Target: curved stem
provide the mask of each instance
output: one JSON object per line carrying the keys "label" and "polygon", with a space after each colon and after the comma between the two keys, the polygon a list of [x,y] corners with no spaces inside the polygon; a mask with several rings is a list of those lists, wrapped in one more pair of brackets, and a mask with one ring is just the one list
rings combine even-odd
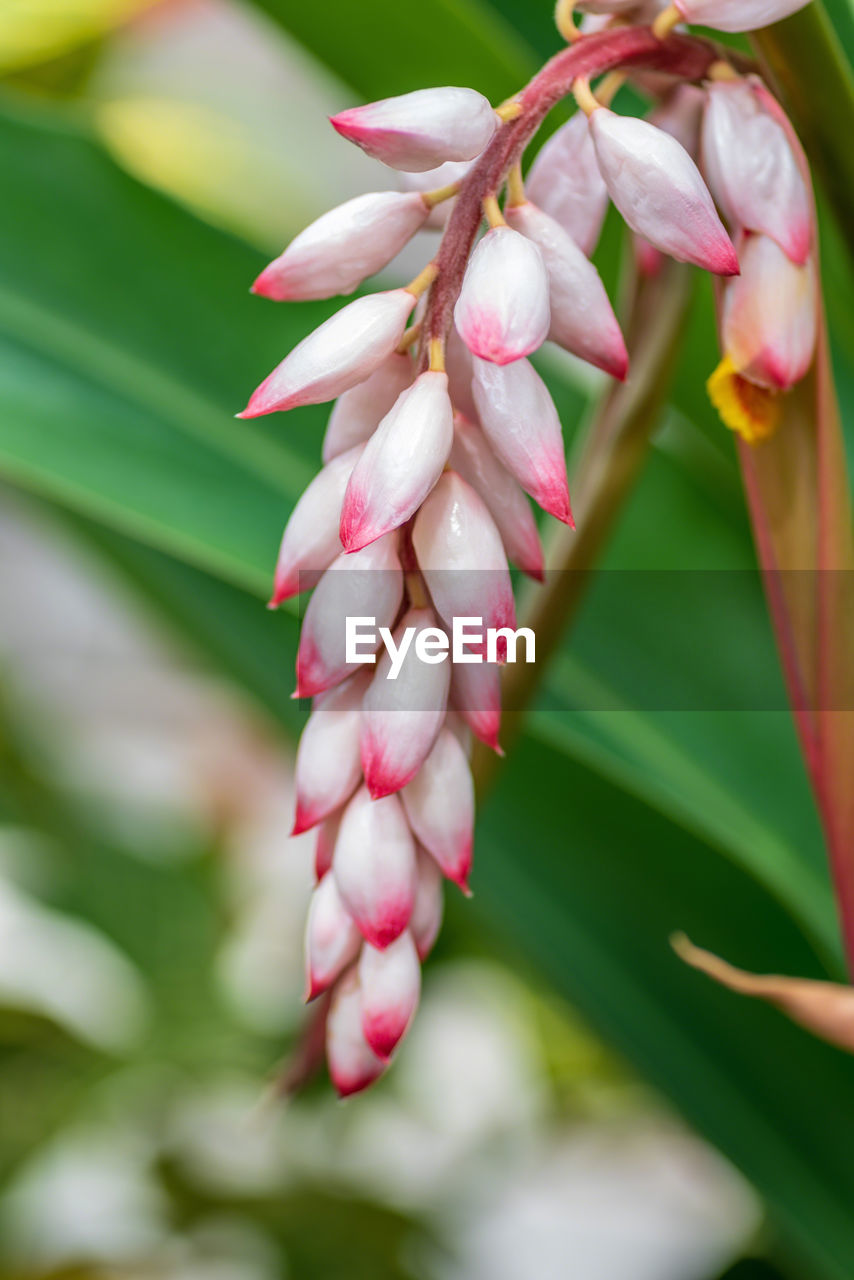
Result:
{"label": "curved stem", "polygon": [[502,125],[463,183],[435,260],[439,274],[430,291],[423,327],[421,367],[427,367],[429,340],[446,336],[450,327],[453,308],[461,287],[466,264],[483,217],[483,197],[498,192],[549,111],[572,90],[573,82],[580,77],[591,77],[620,68],[638,68],[667,71],[686,80],[700,80],[719,56],[718,48],[709,41],[674,34],[660,41],[649,28],[627,27],[589,35],[554,56],[516,97],[522,109],[518,117]]}

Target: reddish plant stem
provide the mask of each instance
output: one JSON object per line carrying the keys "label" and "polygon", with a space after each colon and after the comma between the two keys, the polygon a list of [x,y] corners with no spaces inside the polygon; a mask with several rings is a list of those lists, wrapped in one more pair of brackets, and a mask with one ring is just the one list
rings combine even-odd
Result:
{"label": "reddish plant stem", "polygon": [[590,35],[560,52],[544,66],[516,97],[522,108],[521,115],[501,127],[467,177],[457,197],[436,260],[439,275],[431,287],[422,330],[421,365],[427,367],[430,338],[445,338],[450,327],[453,309],[461,287],[467,261],[483,217],[482,203],[485,196],[499,192],[510,168],[517,162],[549,111],[571,91],[574,80],[628,67],[665,71],[686,80],[700,80],[720,54],[715,45],[707,41],[673,34],[663,41],[656,38],[648,28],[627,27]]}

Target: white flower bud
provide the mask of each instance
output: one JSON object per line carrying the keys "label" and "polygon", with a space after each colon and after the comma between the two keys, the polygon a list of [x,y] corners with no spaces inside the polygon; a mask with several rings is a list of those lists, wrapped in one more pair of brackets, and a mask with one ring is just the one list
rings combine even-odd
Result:
{"label": "white flower bud", "polygon": [[628,357],[622,334],[598,271],[574,241],[555,220],[527,200],[524,204],[508,206],[506,216],[509,225],[538,246],[548,273],[551,319],[548,339],[620,380],[625,378],[628,367]]}
{"label": "white flower bud", "polygon": [[399,170],[418,172],[432,169],[444,162],[472,160],[489,142],[499,121],[487,99],[473,89],[460,87],[442,87],[420,90],[344,111],[330,119],[337,131],[373,157]]}
{"label": "white flower bud", "polygon": [[[452,628],[454,617],[478,617],[486,628],[515,628],[515,606],[506,558],[499,533],[485,505],[474,490],[455,472],[446,470],[415,518],[412,540],[418,563],[437,611],[447,626]],[[472,645],[472,652],[483,652],[483,646]]]}
{"label": "white flower bud", "polygon": [[417,654],[416,647],[421,632],[437,629],[437,620],[430,608],[408,610],[392,637],[399,651],[407,629],[411,629],[407,650],[396,664],[387,650],[380,659],[373,678],[364,698],[361,726],[361,762],[368,791],[376,798],[398,791],[412,779],[430,752],[444,720],[451,673],[451,661],[424,662]]}
{"label": "white flower bud", "polygon": [[378,1078],[386,1068],[387,1062],[376,1055],[367,1043],[362,1028],[361,992],[356,966],[343,975],[334,990],[326,1026],[326,1049],[331,1079],[340,1097],[346,1097],[365,1088]]}
{"label": "white flower bud", "polygon": [[377,626],[393,626],[403,595],[403,574],[397,554],[397,535],[391,534],[356,553],[340,555],[322,577],[306,609],[297,658],[297,697],[313,697],[338,683],[360,665],[346,661],[346,618],[354,616],[369,616],[375,618]]}
{"label": "white flower bud", "polygon": [[383,269],[427,221],[430,209],[418,193],[381,192],[360,195],[321,216],[294,239],[285,251],[264,270],[253,285],[253,293],[280,301],[313,300],[351,294],[365,279]]}
{"label": "white flower bud", "polygon": [[443,874],[467,891],[472,859],[474,816],[474,788],[467,756],[455,735],[446,727],[440,734],[422,767],[401,794],[406,814],[413,832],[423,846],[436,860]]}
{"label": "white flower bud", "polygon": [[544,145],[536,157],[526,181],[526,190],[531,201],[556,220],[588,256],[594,251],[599,238],[609,201],[607,188],[600,172],[585,113],[579,110]]}
{"label": "white flower bud", "polygon": [[344,904],[365,939],[378,948],[383,948],[396,939],[408,925],[415,897],[416,877],[415,845],[400,801],[395,795],[373,800],[363,786],[350,801],[343,815],[334,854],[332,871]]}
{"label": "white flower bud", "polygon": [[309,907],[305,933],[306,999],[310,1000],[325,991],[358,955],[362,944],[362,936],[346,909],[340,896],[333,874],[324,876],[313,892]]}
{"label": "white flower bud", "polygon": [[362,1029],[367,1043],[378,1056],[388,1059],[404,1035],[416,1010],[420,994],[421,976],[419,956],[411,933],[407,931],[382,951],[366,943],[362,947],[358,967],[362,999]]}
{"label": "white flower bud", "polygon": [[476,491],[486,504],[500,533],[508,558],[533,579],[543,581],[543,551],[534,515],[521,487],[495,455],[483,431],[459,413],[454,420],[454,441],[449,460],[450,464]]}
{"label": "white flower bud", "polygon": [[341,543],[347,551],[355,551],[403,524],[413,515],[436,482],[446,462],[453,440],[453,413],[448,392],[448,379],[445,373],[431,370],[423,373],[401,395],[374,432],[352,472],[343,501],[340,529]]}
{"label": "white flower bud", "polygon": [[292,834],[300,834],[321,822],[342,805],[354,791],[362,776],[359,750],[362,702],[370,680],[370,671],[359,671],[340,685],[319,697],[301,736],[297,752],[295,775],[296,785],[296,813]]}
{"label": "white flower bud", "polygon": [[436,861],[422,849],[417,850],[417,883],[415,899],[409,929],[416,946],[419,958],[423,961],[432,949],[440,929],[443,913],[443,887],[442,874]]}
{"label": "white flower bud", "polygon": [[721,275],[737,275],[738,263],[735,251],[717,214],[710,194],[693,160],[675,138],[647,121],[618,115],[604,107],[597,107],[590,116],[589,125],[601,171],[612,199],[629,226],[661,250],[680,261],[690,262]]}
{"label": "white flower bud", "polygon": [[812,258],[803,267],[793,264],[776,242],[765,235],[749,235],[741,251],[742,275],[727,285],[724,296],[722,323],[722,345],[738,373],[773,390],[787,390],[804,376],[812,363],[816,343],[818,316],[817,280]]}
{"label": "white flower bud", "polygon": [[562,431],[557,411],[545,384],[528,361],[520,360],[504,368],[482,361],[475,362],[474,393],[483,429],[498,457],[526,491],[548,512],[565,523],[572,523]]}
{"label": "white flower bud", "polygon": [[811,199],[785,129],[769,108],[780,110],[758,82],[743,80],[712,82],[708,87],[708,101],[703,124],[703,160],[712,189],[722,210],[735,226],[772,237],[795,263],[802,266],[809,256],[813,235]]}
{"label": "white flower bud", "polygon": [[738,32],[754,30],[779,21],[804,7],[809,0],[676,0],[676,5],[686,22],[710,27],[721,31]]}
{"label": "white flower bud", "polygon": [[546,270],[537,247],[508,226],[498,226],[489,230],[476,246],[469,262],[454,313],[456,328],[470,350],[479,357],[503,365],[530,354],[545,342],[549,328],[549,294]]}
{"label": "white flower bud", "polygon": [[342,308],[304,339],[254,391],[247,407],[238,417],[250,418],[273,412],[331,400],[368,378],[392,353],[401,341],[408,318],[416,302],[415,296],[403,288],[360,297]]}
{"label": "white flower bud", "polygon": [[404,390],[411,385],[413,378],[413,365],[409,355],[395,352],[388,356],[369,378],[342,394],[333,407],[327,426],[322,449],[322,458],[325,463],[354,446],[367,440]]}
{"label": "white flower bud", "polygon": [[297,594],[311,589],[336,557],[342,553],[339,531],[341,509],[348,481],[362,450],[361,445],[338,456],[318,473],[300,497],[285,528],[277,560],[271,606],[277,605]]}

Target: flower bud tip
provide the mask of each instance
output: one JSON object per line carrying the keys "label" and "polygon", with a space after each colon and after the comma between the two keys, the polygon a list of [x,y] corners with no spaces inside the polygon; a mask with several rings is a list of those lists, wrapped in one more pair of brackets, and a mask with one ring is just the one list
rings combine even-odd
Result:
{"label": "flower bud tip", "polygon": [[286,295],[279,287],[277,290],[275,277],[268,265],[259,275],[250,287],[250,293],[254,295],[267,298],[276,301],[288,300]]}
{"label": "flower bud tip", "polygon": [[309,812],[305,812],[298,804],[290,834],[291,837],[299,836],[309,830],[322,820],[322,816],[318,817]]}

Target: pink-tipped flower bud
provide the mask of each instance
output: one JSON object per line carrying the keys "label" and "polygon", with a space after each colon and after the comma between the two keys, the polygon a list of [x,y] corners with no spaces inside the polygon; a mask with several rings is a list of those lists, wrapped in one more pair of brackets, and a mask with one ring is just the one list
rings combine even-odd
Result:
{"label": "pink-tipped flower bud", "polygon": [[396,939],[408,925],[414,904],[416,881],[415,845],[401,803],[395,795],[373,801],[366,787],[361,787],[349,802],[342,818],[334,855],[332,872],[344,904],[364,938],[380,950]]}
{"label": "pink-tipped flower bud", "polygon": [[445,727],[440,734],[424,765],[402,793],[403,803],[411,828],[422,845],[436,860],[444,875],[466,891],[471,868],[474,818],[474,789],[467,757],[455,734]]}
{"label": "pink-tipped flower bud", "polygon": [[707,176],[719,206],[735,227],[771,236],[797,265],[803,265],[809,256],[813,235],[811,199],[785,129],[766,106],[768,95],[756,81],[743,79],[712,82],[708,87],[708,101],[703,124],[703,157]]}
{"label": "pink-tipped flower bud", "polygon": [[518,483],[497,458],[482,430],[461,414],[456,414],[454,421],[454,441],[449,460],[450,464],[476,491],[486,504],[501,535],[508,558],[536,581],[543,581],[543,552],[538,530],[530,505]]}
{"label": "pink-tipped flower bud", "polygon": [[403,575],[397,552],[397,535],[391,534],[354,554],[342,553],[323,575],[306,609],[297,658],[297,697],[312,697],[336,685],[361,664],[347,662],[347,618],[357,616],[374,617],[377,627],[392,626],[400,606],[403,592]]}
{"label": "pink-tipped flower bud", "polygon": [[[401,187],[405,190],[426,193],[439,190],[460,182],[466,177],[471,167],[471,161],[449,161],[432,169],[416,173],[400,172],[398,180]],[[424,226],[430,229],[440,229],[445,226],[449,215],[455,203],[455,198],[450,198],[434,205]]]}
{"label": "pink-tipped flower bud", "polygon": [[420,994],[421,972],[418,953],[411,933],[407,931],[382,951],[366,943],[362,947],[358,967],[361,991],[362,1029],[366,1040],[372,1050],[382,1058],[389,1058],[406,1032],[417,1007]]}
{"label": "pink-tipped flower bud", "polygon": [[547,511],[563,522],[572,524],[563,439],[557,411],[545,384],[528,361],[522,360],[503,368],[481,361],[476,361],[474,392],[483,429],[498,457],[526,491]]}
{"label": "pink-tipped flower bud", "polygon": [[318,698],[301,736],[297,752],[295,773],[296,787],[296,812],[292,835],[300,834],[321,822],[342,805],[351,795],[361,779],[360,736],[362,702],[370,681],[370,672],[364,669]]}
{"label": "pink-tipped flower bud", "polygon": [[548,276],[538,248],[508,226],[497,226],[488,231],[476,246],[469,262],[454,313],[456,327],[470,351],[483,359],[502,365],[524,357],[540,347],[548,335],[550,319]]}
{"label": "pink-tipped flower bud", "polygon": [[622,333],[597,270],[574,241],[554,219],[527,200],[524,204],[508,206],[505,213],[509,225],[536,245],[540,251],[548,273],[551,323],[548,336],[550,340],[620,380],[625,378],[628,367],[628,357]]}
{"label": "pink-tipped flower bud", "polygon": [[[515,628],[515,605],[506,557],[499,533],[486,506],[474,490],[455,472],[446,470],[415,518],[412,540],[418,563],[437,611],[447,626],[452,628],[454,617],[481,618],[485,628]],[[472,653],[483,653],[484,646],[476,642],[470,645]]]}
{"label": "pink-tipped flower bud", "polygon": [[368,378],[398,346],[405,330],[407,320],[416,302],[415,296],[404,288],[362,296],[343,307],[302,341],[253,392],[247,407],[238,417],[247,418],[331,400]]}
{"label": "pink-tipped flower bud", "polygon": [[[394,656],[389,645],[377,665],[374,676],[364,698],[361,726],[361,764],[368,790],[374,798],[393,794],[410,782],[429,754],[444,720],[451,673],[448,636],[437,625],[433,611],[427,607],[407,611],[393,636]],[[427,640],[435,642],[427,649]]]}
{"label": "pink-tipped flower bud", "polygon": [[358,446],[337,457],[322,469],[311,482],[298,501],[284,530],[277,561],[271,607],[315,586],[324,572],[343,550],[339,535],[340,514],[347,484],[362,448]]}
{"label": "pink-tipped flower bud", "polygon": [[297,236],[283,253],[266,267],[252,287],[253,293],[278,301],[315,300],[350,294],[368,277],[383,269],[426,222],[430,209],[419,193],[380,192],[360,195],[323,215]]}
{"label": "pink-tipped flower bud", "polygon": [[494,663],[454,663],[449,704],[462,718],[466,725],[479,740],[496,752],[503,754],[499,742],[501,710],[500,668]]}
{"label": "pink-tipped flower bud", "polygon": [[358,956],[362,943],[362,936],[343,904],[333,873],[323,877],[312,893],[307,919],[305,937],[306,999],[312,1000],[325,991]]}
{"label": "pink-tipped flower bud", "polygon": [[344,111],[331,118],[332,127],[371,156],[396,169],[414,172],[430,170],[447,161],[470,161],[481,152],[490,140],[499,121],[487,99],[473,89],[460,87],[443,87],[419,90]]}
{"label": "pink-tipped flower bud", "polygon": [[342,814],[340,810],[325,819],[318,828],[315,845],[314,867],[315,879],[319,883],[331,868],[333,856]]}
{"label": "pink-tipped flower bud", "polygon": [[611,197],[628,225],[658,248],[679,261],[691,262],[719,275],[737,275],[739,259],[715,209],[713,200],[694,162],[676,139],[647,121],[618,115],[604,107],[597,107],[588,120],[601,172]]}
{"label": "pink-tipped flower bud", "polygon": [[413,366],[409,355],[393,352],[368,379],[341,395],[334,405],[327,426],[322,449],[322,458],[325,463],[351,448],[368,440],[380,422],[391,409],[402,392],[413,382]]}
{"label": "pink-tipped flower bud", "polygon": [[341,511],[340,540],[346,551],[356,551],[403,524],[413,515],[437,481],[448,457],[453,440],[453,413],[448,390],[448,378],[444,372],[429,370],[420,375],[400,396],[368,442],[350,477]]}
{"label": "pink-tipped flower bud", "polygon": [[417,881],[415,899],[409,929],[415,943],[419,958],[422,962],[431,951],[440,930],[443,913],[443,885],[442,874],[436,861],[422,849],[417,850]]}
{"label": "pink-tipped flower bud", "polygon": [[559,223],[588,257],[596,247],[609,202],[608,191],[600,172],[586,116],[579,111],[546,142],[536,157],[526,181],[526,187],[530,200]]}
{"label": "pink-tipped flower bud", "polygon": [[355,965],[343,975],[334,989],[326,1025],[326,1051],[330,1074],[334,1086],[341,1097],[346,1097],[361,1091],[375,1081],[386,1069],[387,1061],[376,1055],[367,1043],[362,1028],[362,1001],[357,969]]}
{"label": "pink-tipped flower bud", "polygon": [[676,0],[676,6],[686,22],[710,27],[721,31],[740,32],[754,30],[779,21],[804,7],[809,0]]}
{"label": "pink-tipped flower bud", "polygon": [[775,241],[763,235],[749,235],[741,249],[742,275],[727,285],[724,295],[722,319],[722,345],[735,370],[749,380],[774,390],[787,390],[805,375],[812,363],[817,335],[818,300],[815,270],[812,258],[803,267],[793,264]]}

